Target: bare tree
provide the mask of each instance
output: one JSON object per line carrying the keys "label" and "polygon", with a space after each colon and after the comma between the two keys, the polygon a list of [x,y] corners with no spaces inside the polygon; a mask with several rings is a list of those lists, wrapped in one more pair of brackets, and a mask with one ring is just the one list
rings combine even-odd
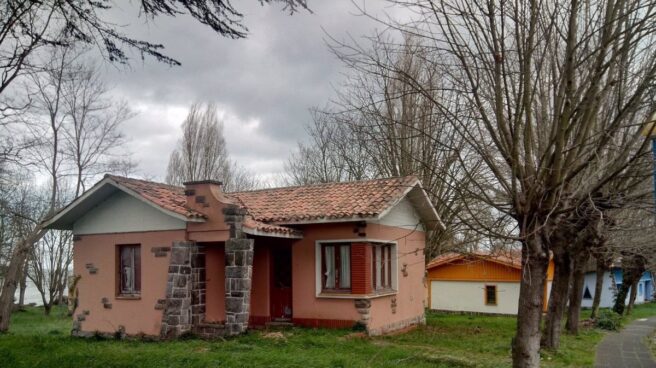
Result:
{"label": "bare tree", "polygon": [[[64,137],[64,148],[63,153],[74,167],[75,198],[86,190],[88,178],[92,178],[114,166],[123,159],[116,150],[126,142],[119,129],[120,125],[133,116],[125,101],[117,102],[109,97],[109,89],[104,82],[98,70],[93,66],[89,67],[81,63],[77,63],[64,71],[68,75],[63,86],[63,97],[67,121],[62,132]],[[111,161],[112,156],[117,156]]]}
{"label": "bare tree", "polygon": [[[543,294],[553,235],[562,230],[562,220],[644,154],[647,143],[639,134],[639,125],[653,111],[653,79],[656,75],[656,53],[653,24],[656,20],[656,4],[652,1],[633,0],[561,1],[542,3],[517,1],[505,2],[464,0],[460,1],[394,1],[403,6],[410,7],[416,16],[416,21],[402,24],[387,22],[392,27],[417,36],[435,54],[433,66],[444,71],[443,88],[456,91],[450,103],[433,100],[485,164],[484,176],[476,177],[473,196],[487,203],[516,221],[516,238],[522,245],[522,274],[516,335],[513,341],[513,367],[538,367]],[[416,88],[426,96],[432,95],[416,83]],[[618,146],[615,138],[622,136],[626,145]],[[462,109],[452,109],[453,104],[460,105]],[[601,159],[600,152],[610,151]]]}
{"label": "bare tree", "polygon": [[[389,38],[379,35],[369,38],[367,44],[356,51],[335,42],[332,50],[348,69],[347,81],[327,111],[315,111],[313,122],[307,129],[311,139],[307,144],[299,143],[298,151],[289,158],[286,168],[292,184],[357,180],[375,177],[416,175],[420,178],[447,230],[435,232],[425,251],[427,261],[447,250],[467,250],[490,245],[481,234],[467,230],[466,221],[497,220],[490,207],[468,195],[468,190],[464,189],[472,180],[460,166],[464,163],[468,164],[471,176],[482,166],[480,160],[452,126],[448,118],[434,102],[449,100],[451,92],[442,88],[442,76],[440,70],[432,67],[433,54],[412,36],[405,33],[401,44],[396,44]],[[466,218],[463,205],[478,209],[476,217]]]}
{"label": "bare tree", "polygon": [[182,126],[183,136],[171,154],[167,170],[166,182],[173,185],[181,185],[187,181],[204,180],[209,179],[222,181],[226,191],[235,191],[252,189],[260,183],[242,167],[231,161],[223,134],[223,124],[218,118],[216,106],[212,104],[204,105],[194,102]]}

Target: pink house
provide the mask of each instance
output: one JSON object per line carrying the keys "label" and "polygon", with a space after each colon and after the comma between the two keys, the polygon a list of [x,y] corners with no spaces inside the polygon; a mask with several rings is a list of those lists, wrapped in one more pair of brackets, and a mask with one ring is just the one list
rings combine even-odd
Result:
{"label": "pink house", "polygon": [[219,181],[190,182],[181,187],[122,177],[107,175],[101,181],[44,223],[48,228],[73,230],[74,236],[74,273],[81,276],[78,286],[79,297],[73,328],[73,335],[109,334],[144,335],[172,338],[188,333],[209,337],[237,335],[250,327],[278,323],[312,327],[350,328],[358,323],[373,336],[423,323],[425,288],[424,250],[426,233],[441,223],[417,178],[410,177],[268,189],[225,194]]}

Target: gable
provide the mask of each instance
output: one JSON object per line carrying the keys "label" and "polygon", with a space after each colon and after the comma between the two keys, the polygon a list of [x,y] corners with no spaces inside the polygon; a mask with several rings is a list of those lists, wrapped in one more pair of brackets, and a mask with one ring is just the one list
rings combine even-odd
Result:
{"label": "gable", "polygon": [[369,221],[371,223],[403,228],[411,230],[424,231],[424,227],[421,222],[421,218],[413,205],[407,198],[404,198],[398,203],[386,214],[381,219]]}
{"label": "gable", "polygon": [[438,280],[479,281],[519,281],[522,273],[519,269],[505,265],[499,263],[481,259],[458,259],[451,262],[433,268],[428,271],[428,278]]}
{"label": "gable", "polygon": [[131,232],[185,229],[187,224],[180,219],[170,216],[140,200],[122,191],[117,191],[108,197],[76,220],[73,225],[73,232],[75,235]]}

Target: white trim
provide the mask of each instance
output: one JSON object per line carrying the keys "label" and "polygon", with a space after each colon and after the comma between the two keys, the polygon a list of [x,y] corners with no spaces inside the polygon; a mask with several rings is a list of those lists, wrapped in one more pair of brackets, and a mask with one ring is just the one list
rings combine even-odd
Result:
{"label": "white trim", "polygon": [[151,206],[156,209],[157,209],[166,214],[179,219],[186,222],[206,222],[202,219],[189,218],[187,217],[166,209],[144,198],[134,191],[108,178],[111,180],[110,183],[111,184],[143,202]]}
{"label": "white trim", "polygon": [[[319,240],[315,240],[315,297],[320,298],[351,299],[371,299],[375,297],[397,294],[399,292],[398,267],[398,241],[363,238],[358,238],[354,239],[341,239]],[[322,267],[321,263],[322,259],[321,248],[321,244],[332,243],[377,243],[392,244],[392,255],[394,259],[392,263],[392,271],[394,275],[392,282],[393,290],[381,293],[376,295],[375,291],[371,294],[365,294],[369,296],[369,298],[359,294],[339,294],[331,295],[326,293],[322,293],[321,272]]]}
{"label": "white trim", "polygon": [[298,235],[281,233],[271,232],[267,232],[256,229],[252,229],[244,226],[242,231],[247,234],[257,236],[275,237],[279,238],[302,239],[304,235]]}
{"label": "white trim", "polygon": [[49,219],[42,222],[43,227],[46,228],[50,225],[55,222],[75,207],[77,203],[82,202],[106,184],[109,182],[109,178],[105,178],[99,182],[90,189],[84,193]]}
{"label": "white trim", "polygon": [[80,203],[88,199],[92,195],[106,185],[110,185],[162,212],[165,214],[185,222],[205,222],[205,219],[187,218],[187,217],[166,209],[142,197],[134,191],[125,187],[125,186],[119,184],[110,177],[105,177],[90,189],[77,198],[51,218],[42,222],[43,227],[46,228],[56,222],[78,205]]}
{"label": "white trim", "polygon": [[385,216],[399,203],[403,200],[414,187],[418,184],[418,180],[413,183],[413,184],[408,186],[408,187],[399,198],[398,198],[390,205],[375,218],[379,220],[381,219]]}
{"label": "white trim", "polygon": [[362,221],[373,220],[377,219],[377,216],[351,216],[353,217],[339,218],[323,218],[310,220],[292,221],[274,222],[270,222],[271,224],[280,225],[291,225],[314,224],[332,223],[349,222],[357,222]]}
{"label": "white trim", "polygon": [[391,290],[393,291],[388,291],[379,293],[365,294],[341,294],[337,293],[333,295],[326,293],[317,294],[317,298],[324,299],[374,299],[388,296],[397,295],[399,291],[395,290]]}

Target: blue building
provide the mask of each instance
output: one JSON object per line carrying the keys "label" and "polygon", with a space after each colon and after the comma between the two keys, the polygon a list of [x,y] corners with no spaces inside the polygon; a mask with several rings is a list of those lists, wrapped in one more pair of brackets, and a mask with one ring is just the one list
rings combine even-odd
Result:
{"label": "blue building", "polygon": [[[619,267],[612,267],[610,271],[605,271],[600,303],[600,307],[604,308],[608,308],[613,306],[616,294],[623,281],[623,270]],[[639,282],[637,291],[635,303],[638,304],[652,300],[654,292],[654,287],[651,273],[647,271],[642,276]],[[583,292],[582,307],[591,307],[594,298],[596,278],[596,272],[586,272],[584,283]],[[626,300],[628,304],[629,293]]]}

